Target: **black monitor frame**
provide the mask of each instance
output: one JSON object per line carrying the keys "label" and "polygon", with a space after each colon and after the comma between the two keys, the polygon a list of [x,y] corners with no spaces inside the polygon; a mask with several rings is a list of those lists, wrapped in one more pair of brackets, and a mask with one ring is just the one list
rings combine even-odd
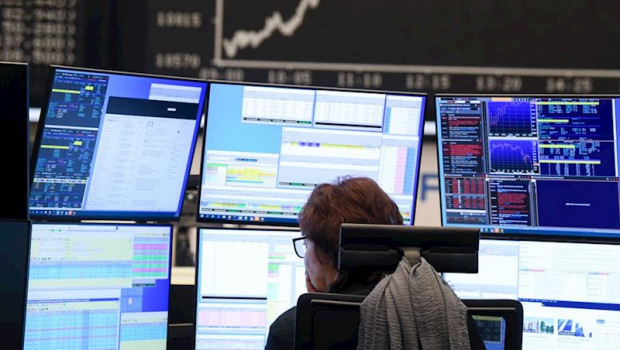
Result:
{"label": "black monitor frame", "polygon": [[502,299],[460,299],[466,305],[470,316],[487,316],[500,317],[506,322],[505,333],[505,350],[521,350],[522,346],[523,324],[524,321],[522,304],[518,300]]}
{"label": "black monitor frame", "polygon": [[347,270],[352,269],[359,269],[392,271],[397,267],[403,256],[407,256],[412,249],[419,251],[419,256],[423,257],[439,272],[455,272],[478,273],[479,230],[475,228],[455,228],[388,225],[360,224],[342,223],[340,232],[338,268]]}
{"label": "black monitor frame", "polygon": [[416,203],[419,191],[419,182],[421,158],[423,150],[423,130],[429,103],[431,98],[427,93],[419,92],[407,92],[382,90],[360,89],[329,87],[305,86],[300,85],[280,84],[248,82],[235,82],[220,80],[209,80],[209,86],[206,97],[205,106],[205,119],[204,128],[202,136],[202,148],[200,170],[200,181],[198,189],[198,207],[196,211],[196,221],[199,223],[229,223],[243,225],[275,226],[298,227],[298,221],[292,222],[266,221],[244,221],[225,218],[202,218],[200,212],[200,201],[202,190],[206,145],[206,139],[209,117],[208,113],[210,100],[211,88],[211,84],[221,84],[256,87],[266,87],[296,89],[324,91],[345,92],[372,93],[398,95],[403,96],[420,97],[424,98],[423,107],[421,114],[421,122],[420,147],[416,161],[418,165],[416,174],[414,174],[414,181],[416,188],[415,193],[413,193],[411,220],[412,226],[414,222],[416,209]]}
{"label": "black monitor frame", "polygon": [[[46,86],[46,94],[38,123],[37,130],[31,156],[29,186],[34,180],[35,172],[44,129],[55,76],[56,70],[69,70],[87,73],[95,73],[119,75],[147,78],[168,79],[180,81],[203,83],[206,85],[205,97],[207,97],[210,83],[207,80],[165,75],[148,74],[122,71],[95,69],[57,65],[50,65],[48,72],[48,76]],[[185,176],[180,193],[179,201],[180,205],[178,216],[158,216],[146,215],[140,211],[130,212],[121,218],[102,215],[94,215],[66,216],[56,215],[52,216],[31,214],[31,219],[39,221],[65,221],[88,220],[129,220],[144,223],[164,223],[180,220],[187,183],[190,175],[191,165],[196,147],[196,143],[200,130],[200,123],[203,119],[206,108],[206,99],[200,112],[202,114],[198,120],[198,126],[195,131],[193,148],[191,147],[188,160],[189,164]]]}
{"label": "black monitor frame", "polygon": [[9,186],[5,186],[3,200],[0,206],[0,219],[17,220],[29,220],[29,199],[30,177],[29,171],[30,163],[29,157],[30,153],[29,100],[29,67],[27,63],[0,62],[0,93],[7,93],[8,101],[4,101],[3,110],[0,120],[0,125],[2,132],[0,143],[5,151],[5,173],[3,177]]}
{"label": "black monitor frame", "polygon": [[21,349],[25,338],[25,324],[26,316],[31,236],[31,225],[29,221],[23,220],[0,220],[0,227],[0,271],[5,281],[0,289],[0,327],[2,327],[2,337],[0,337],[0,348],[7,349]]}
{"label": "black monitor frame", "polygon": [[[561,94],[557,93],[551,94],[545,94],[535,93],[531,94],[519,93],[512,94],[504,93],[475,93],[439,93],[434,95],[431,104],[435,114],[433,117],[437,133],[435,141],[437,146],[437,171],[439,178],[439,196],[441,225],[443,225],[445,218],[444,207],[446,199],[441,193],[441,188],[444,184],[440,171],[441,167],[441,146],[439,143],[439,134],[441,126],[441,122],[439,112],[437,109],[437,101],[441,98],[551,98],[603,98],[616,99],[620,98],[620,94],[579,94],[571,93]],[[611,233],[599,236],[589,236],[584,233],[588,231],[588,228],[583,228],[582,233],[574,233],[567,235],[556,233],[544,227],[542,230],[531,229],[529,233],[500,232],[496,232],[492,229],[481,229],[480,234],[481,239],[486,238],[497,239],[535,241],[577,242],[588,243],[607,243],[617,238]],[[460,225],[454,224],[446,227],[456,228],[480,227],[476,225]],[[620,227],[617,232],[620,234]]]}

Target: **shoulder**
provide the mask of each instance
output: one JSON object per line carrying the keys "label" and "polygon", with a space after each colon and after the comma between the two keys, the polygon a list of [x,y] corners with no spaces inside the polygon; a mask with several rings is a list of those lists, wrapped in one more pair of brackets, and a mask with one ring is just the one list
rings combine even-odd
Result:
{"label": "shoulder", "polygon": [[284,312],[271,324],[265,348],[267,350],[285,349],[289,350],[294,348],[294,344],[296,320],[296,307],[292,307],[292,308]]}

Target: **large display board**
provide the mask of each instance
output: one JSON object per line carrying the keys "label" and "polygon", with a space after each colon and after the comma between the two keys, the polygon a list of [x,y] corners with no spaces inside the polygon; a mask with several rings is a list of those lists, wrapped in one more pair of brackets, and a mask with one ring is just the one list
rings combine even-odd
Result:
{"label": "large display board", "polygon": [[129,23],[131,29],[125,31],[125,69],[216,79],[406,91],[510,93],[568,93],[619,92],[619,54],[610,49],[620,36],[614,14],[620,10],[620,4],[613,3],[602,7],[583,1],[566,2],[561,0],[505,2],[486,0],[467,3],[455,0],[431,2],[397,0],[388,6],[374,1],[311,0],[277,1],[216,0],[204,1],[153,0],[138,2],[124,0],[125,13],[145,13],[145,22]]}
{"label": "large display board", "polygon": [[42,103],[46,64],[58,64],[215,79],[354,88],[436,92],[525,93],[618,93],[620,89],[619,53],[611,49],[620,36],[614,13],[620,12],[620,4],[612,3],[597,7],[584,0],[567,3],[561,0],[504,2],[484,0],[471,4],[453,0],[441,2],[416,2],[399,0],[387,6],[368,0],[354,2],[338,0],[299,0],[284,2],[273,0],[148,0],[144,1],[114,0],[103,2],[68,0],[1,0],[0,60],[29,62],[33,64],[32,85],[34,106]]}
{"label": "large display board", "polygon": [[[71,0],[0,0],[0,24],[0,61],[26,62],[30,64],[31,82],[31,104],[38,108],[43,102],[48,65],[53,64],[99,67],[105,66],[114,52],[115,40],[108,41],[107,28],[112,17],[110,15],[111,5],[100,3]],[[114,43],[107,53],[102,50],[109,42]]]}

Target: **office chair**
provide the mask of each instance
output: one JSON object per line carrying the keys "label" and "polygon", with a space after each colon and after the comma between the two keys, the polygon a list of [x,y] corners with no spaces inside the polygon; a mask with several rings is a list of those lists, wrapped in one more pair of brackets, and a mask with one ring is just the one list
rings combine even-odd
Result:
{"label": "office chair", "polygon": [[[394,272],[404,256],[412,267],[421,262],[422,257],[439,272],[453,272],[476,273],[478,268],[479,230],[472,228],[454,228],[342,223],[340,231],[338,269]],[[297,319],[295,345],[295,349],[355,349],[357,345],[357,337],[360,320],[360,306],[365,297],[319,293],[308,293],[299,297],[297,307]],[[468,325],[470,347],[475,350],[487,348],[483,340],[494,349],[521,349],[523,311],[520,302],[513,300],[462,300],[468,309]]]}
{"label": "office chair", "polygon": [[[299,297],[297,305],[297,315],[295,341],[295,350],[334,349],[340,349],[344,350],[357,348],[357,335],[359,324],[359,315],[360,305],[366,297],[363,296],[323,293],[306,293]],[[466,299],[462,302],[468,307],[469,320],[468,325],[470,336],[470,344],[472,350],[486,349],[521,350],[522,346],[523,314],[522,304],[518,301],[500,299],[486,300]]]}

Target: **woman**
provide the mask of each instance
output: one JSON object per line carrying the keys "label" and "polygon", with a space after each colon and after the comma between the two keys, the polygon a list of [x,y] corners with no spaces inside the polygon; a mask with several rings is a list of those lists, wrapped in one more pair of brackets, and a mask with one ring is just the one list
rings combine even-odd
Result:
{"label": "woman", "polygon": [[[346,177],[338,179],[334,184],[325,183],[315,187],[299,215],[299,224],[303,236],[294,241],[297,254],[304,258],[306,273],[306,287],[309,292],[321,292],[366,295],[373,289],[383,276],[382,272],[354,271],[337,270],[338,247],[340,224],[345,223],[372,224],[389,224],[402,225],[403,219],[397,206],[391,198],[371,179],[363,177]],[[266,345],[266,350],[294,348],[295,318],[295,306],[282,314],[272,323]]]}

